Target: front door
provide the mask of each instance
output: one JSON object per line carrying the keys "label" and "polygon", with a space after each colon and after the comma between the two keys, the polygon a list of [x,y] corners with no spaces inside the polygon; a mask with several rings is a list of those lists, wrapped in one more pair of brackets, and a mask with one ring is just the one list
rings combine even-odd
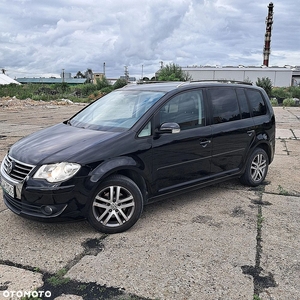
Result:
{"label": "front door", "polygon": [[162,134],[154,136],[153,141],[153,176],[155,183],[157,192],[165,192],[168,190],[198,183],[210,174],[210,159],[212,147],[211,138],[211,127],[206,125],[206,110],[201,88],[200,90],[185,91],[175,96],[165,104],[156,116],[157,127],[164,123],[175,123],[179,124],[181,129],[180,133],[166,134]]}

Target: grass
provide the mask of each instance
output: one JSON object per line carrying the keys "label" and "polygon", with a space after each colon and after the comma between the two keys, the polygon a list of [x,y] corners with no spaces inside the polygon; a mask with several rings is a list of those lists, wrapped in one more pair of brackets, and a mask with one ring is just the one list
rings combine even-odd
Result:
{"label": "grass", "polygon": [[88,83],[77,85],[68,85],[67,83],[47,84],[28,84],[18,85],[16,84],[0,85],[0,97],[15,97],[20,100],[24,100],[27,99],[48,101],[62,99],[68,99],[74,102],[90,102],[110,92],[115,89],[120,88],[127,84],[127,82],[121,79],[117,80],[117,82],[112,85],[105,79],[105,80],[97,82],[97,84]]}
{"label": "grass", "polygon": [[278,185],[278,188],[277,188],[279,192],[280,195],[288,196],[289,194],[290,193],[286,190],[280,185]]}
{"label": "grass", "polygon": [[59,270],[56,274],[52,276],[47,279],[48,283],[52,285],[53,286],[57,286],[65,284],[69,282],[70,280],[69,278],[65,278],[64,276],[67,272],[67,269],[63,268],[64,269]]}

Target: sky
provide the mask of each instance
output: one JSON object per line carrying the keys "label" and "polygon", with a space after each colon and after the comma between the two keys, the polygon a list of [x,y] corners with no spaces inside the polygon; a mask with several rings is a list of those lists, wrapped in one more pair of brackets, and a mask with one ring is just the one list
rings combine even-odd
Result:
{"label": "sky", "polygon": [[[78,71],[84,72],[88,69],[98,72],[105,72],[106,78],[118,78],[123,75],[126,67],[130,75],[139,79],[143,76],[152,77],[162,64],[174,63],[182,67],[191,66],[239,66],[260,66],[263,62],[263,52],[269,1],[261,0],[145,0],[0,0],[0,70],[5,69],[7,75],[13,78],[28,77],[41,77],[60,76],[62,70],[75,76]],[[269,66],[300,65],[300,8],[298,0],[273,0],[274,10]]]}

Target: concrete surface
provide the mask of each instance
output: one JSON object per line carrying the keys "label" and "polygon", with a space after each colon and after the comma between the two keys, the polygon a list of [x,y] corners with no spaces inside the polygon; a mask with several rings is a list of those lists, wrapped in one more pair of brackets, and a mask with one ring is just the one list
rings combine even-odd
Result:
{"label": "concrete surface", "polygon": [[[95,231],[85,222],[62,224],[50,224],[38,223],[20,218],[6,208],[0,194],[0,299],[17,299],[16,292],[34,291],[48,293],[43,295],[42,299],[72,300],[89,299],[177,299],[181,300],[212,299],[253,299],[255,294],[261,300],[300,299],[300,228],[300,108],[292,108],[284,109],[279,107],[275,109],[277,121],[277,139],[275,159],[271,166],[264,186],[252,189],[240,185],[237,179],[173,198],[145,207],[142,217],[134,227],[125,233],[114,235],[104,235]],[[0,108],[0,162],[10,145],[23,136],[39,129],[66,119],[82,107],[77,105]],[[57,285],[50,283],[49,278],[61,282]]]}

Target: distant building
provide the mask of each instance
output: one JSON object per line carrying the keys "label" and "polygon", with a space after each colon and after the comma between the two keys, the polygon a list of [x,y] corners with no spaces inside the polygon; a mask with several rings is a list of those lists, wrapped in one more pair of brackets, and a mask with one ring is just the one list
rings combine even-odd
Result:
{"label": "distant building", "polygon": [[128,76],[129,77],[125,76],[120,76],[120,79],[127,80],[129,81],[127,82],[136,82],[136,80],[137,82],[136,77],[132,77]]}
{"label": "distant building", "polygon": [[56,78],[52,77],[48,78],[43,77],[37,78],[17,78],[16,81],[23,84],[56,84],[65,82],[66,83],[72,85],[83,84],[87,81],[86,80],[85,78],[76,78],[68,77],[68,74],[67,77],[60,78]]}
{"label": "distant building", "polygon": [[97,83],[97,79],[102,80],[105,75],[104,73],[93,73],[93,83],[96,84]]}
{"label": "distant building", "polygon": [[20,83],[6,75],[7,74],[0,74],[0,85],[15,84],[20,84]]}
{"label": "distant building", "polygon": [[68,72],[63,72],[60,74],[61,78],[67,79],[71,79],[72,78],[72,74]]}
{"label": "distant building", "polygon": [[[222,67],[214,66],[194,66],[190,67],[182,67],[182,70],[187,73],[191,76],[193,81],[209,80],[221,80],[244,81],[251,81],[254,85],[258,78],[268,77],[271,81],[274,87],[287,87],[292,85],[295,74],[295,68],[289,66],[283,67],[266,67],[264,66],[260,67],[248,66],[250,67],[240,66],[235,67],[233,66],[228,66]],[[300,71],[299,69],[298,80],[300,76]]]}
{"label": "distant building", "polygon": [[293,69],[292,81],[292,85],[295,86],[300,86],[300,66],[295,66]]}

